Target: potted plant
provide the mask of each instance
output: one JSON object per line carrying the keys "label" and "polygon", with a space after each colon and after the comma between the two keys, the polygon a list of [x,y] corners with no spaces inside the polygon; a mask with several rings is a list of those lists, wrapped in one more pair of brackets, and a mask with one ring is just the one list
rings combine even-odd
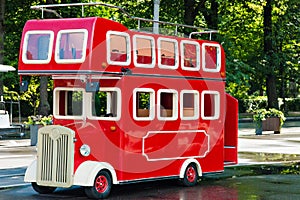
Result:
{"label": "potted plant", "polygon": [[280,133],[280,130],[286,118],[285,117],[283,112],[274,108],[269,108],[271,109],[258,109],[253,111],[254,115],[253,114],[253,119],[256,123],[256,133],[257,135],[261,135],[262,133],[262,131],[268,131],[266,130],[274,131],[274,133]]}
{"label": "potted plant", "polygon": [[28,121],[24,123],[30,128],[30,132],[31,146],[32,146],[36,145],[37,141],[37,139],[38,129],[42,126],[51,125],[53,122],[53,116],[51,115],[47,116],[38,115],[34,116],[30,116],[28,117]]}

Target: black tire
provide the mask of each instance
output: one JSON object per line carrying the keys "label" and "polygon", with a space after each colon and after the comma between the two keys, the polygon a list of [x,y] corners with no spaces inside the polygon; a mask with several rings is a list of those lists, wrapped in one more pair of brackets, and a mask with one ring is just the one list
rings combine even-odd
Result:
{"label": "black tire", "polygon": [[32,186],[35,191],[41,194],[48,194],[53,193],[56,189],[56,187],[52,187],[44,186],[37,185],[37,184],[36,182],[32,182]]}
{"label": "black tire", "polygon": [[86,187],[85,190],[86,195],[90,198],[96,199],[100,199],[107,198],[109,195],[111,191],[112,185],[112,179],[110,175],[107,171],[100,171],[95,178],[94,183],[95,184],[91,187]]}
{"label": "black tire", "polygon": [[182,179],[182,183],[183,185],[188,187],[195,186],[197,183],[199,177],[197,168],[195,164],[192,163],[188,165],[184,173],[184,178]]}

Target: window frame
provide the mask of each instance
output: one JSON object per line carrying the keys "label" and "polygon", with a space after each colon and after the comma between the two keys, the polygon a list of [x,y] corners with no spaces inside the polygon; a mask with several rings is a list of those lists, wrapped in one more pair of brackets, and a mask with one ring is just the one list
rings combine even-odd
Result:
{"label": "window frame", "polygon": [[[200,101],[200,96],[199,91],[195,90],[182,90],[180,93],[180,116],[182,120],[195,120],[199,119],[199,115]],[[194,94],[194,116],[184,116],[184,94]]]}
{"label": "window frame", "polygon": [[[215,120],[219,119],[220,115],[220,92],[216,91],[208,90],[203,90],[201,94],[201,118],[204,120]],[[207,94],[212,95],[214,95],[214,109],[215,111],[214,116],[205,116],[205,100],[204,96]]]}
{"label": "window frame", "polygon": [[[24,36],[22,51],[22,59],[23,63],[28,64],[46,64],[50,63],[52,57],[54,38],[54,32],[50,30],[29,30],[31,31],[27,31]],[[48,54],[48,58],[45,60],[31,60],[27,59],[27,54],[29,35],[32,34],[48,34],[50,35],[49,40]]]}
{"label": "window frame", "polygon": [[[208,72],[220,72],[221,66],[221,48],[220,44],[210,43],[202,43],[202,67],[203,71]],[[206,51],[205,47],[216,47],[217,49],[216,66],[217,67],[213,69],[207,68],[206,67],[206,62],[205,57]]]}
{"label": "window frame", "polygon": [[[109,65],[113,65],[126,66],[130,65],[131,61],[131,47],[130,42],[131,44],[130,36],[129,34],[125,32],[111,31],[107,31],[106,36],[106,54],[107,62]],[[120,61],[113,61],[109,58],[111,58],[110,39],[110,35],[115,35],[125,37],[126,41],[126,58],[127,58],[126,62]]]}
{"label": "window frame", "polygon": [[88,112],[88,118],[92,120],[96,120],[111,121],[119,121],[121,118],[122,100],[122,96],[121,89],[117,87],[100,87],[99,90],[99,92],[116,92],[117,96],[117,116],[113,117],[108,117],[94,116],[92,113],[92,107],[93,93],[87,93],[88,98],[87,99],[89,107]]}
{"label": "window frame", "polygon": [[[165,121],[174,121],[178,119],[178,91],[174,89],[159,89],[157,92],[157,116],[158,120]],[[173,93],[173,98],[172,107],[173,105],[172,114],[174,114],[170,117],[165,117],[161,116],[161,93]]]}
{"label": "window frame", "polygon": [[[75,63],[82,63],[85,61],[87,48],[88,32],[88,30],[86,29],[66,29],[58,31],[57,35],[55,51],[55,59],[56,63],[64,64]],[[82,50],[82,58],[78,59],[61,59],[60,56],[60,41],[62,34],[66,34],[64,33],[82,33],[84,34]]]}
{"label": "window frame", "polygon": [[[155,117],[155,91],[153,89],[149,88],[135,88],[133,91],[133,116],[134,120],[139,121],[149,121],[154,119]],[[137,116],[137,93],[140,92],[150,93],[150,99],[149,112],[149,116],[147,117],[141,117]]]}
{"label": "window frame", "polygon": [[[158,67],[162,69],[178,69],[179,64],[179,60],[178,45],[178,41],[175,39],[160,37],[157,39],[158,55]],[[175,52],[174,53],[175,57],[174,58],[175,65],[173,66],[169,65],[165,65],[161,63],[162,59],[161,47],[161,43],[162,41],[171,42],[175,44],[174,49]]]}
{"label": "window frame", "polygon": [[[77,120],[81,120],[84,118],[86,111],[86,106],[85,108],[86,102],[86,93],[84,89],[82,88],[76,88],[62,87],[58,87],[53,90],[53,114],[56,119],[66,119]],[[68,91],[77,92],[82,92],[82,115],[77,116],[71,115],[59,115],[59,110],[60,98],[58,98],[58,93],[61,91],[70,92]],[[67,97],[68,96],[64,97],[67,98]],[[67,107],[64,108],[67,109]],[[66,103],[66,98],[65,101]],[[67,114],[66,110],[65,111]]]}
{"label": "window frame", "polygon": [[[199,71],[200,69],[200,44],[198,42],[186,40],[182,40],[180,44],[181,54],[181,67],[183,70],[192,71]],[[188,44],[195,45],[196,47],[196,67],[186,67],[184,64],[185,57],[184,54],[185,47],[184,49],[184,44]]]}
{"label": "window frame", "polygon": [[[155,45],[155,41],[153,37],[152,36],[140,35],[133,35],[133,59],[135,67],[148,68],[154,68],[156,59]],[[139,63],[137,61],[138,56],[137,51],[137,38],[142,39],[150,40],[151,44],[151,48],[152,60],[151,64],[147,64]]]}

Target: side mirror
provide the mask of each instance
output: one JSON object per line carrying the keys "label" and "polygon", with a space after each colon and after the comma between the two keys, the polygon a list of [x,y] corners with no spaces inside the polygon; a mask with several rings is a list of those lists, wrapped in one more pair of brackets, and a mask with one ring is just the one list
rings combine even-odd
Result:
{"label": "side mirror", "polygon": [[28,89],[28,82],[26,81],[22,81],[20,84],[20,91],[23,92],[27,91]]}
{"label": "side mirror", "polygon": [[100,86],[99,82],[87,82],[86,85],[86,92],[98,92],[100,87]]}

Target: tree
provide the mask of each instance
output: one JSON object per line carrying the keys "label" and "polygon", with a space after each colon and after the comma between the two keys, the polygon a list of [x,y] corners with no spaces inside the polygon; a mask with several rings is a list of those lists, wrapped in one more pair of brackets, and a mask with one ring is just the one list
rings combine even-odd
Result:
{"label": "tree", "polygon": [[[40,76],[40,98],[38,110],[38,114],[41,115],[45,116],[49,115],[50,109],[50,105],[48,99],[48,89],[47,91],[48,83],[48,76]],[[46,4],[52,4],[55,2],[52,0],[46,0]],[[46,18],[50,18],[49,13],[46,13],[45,16]]]}

